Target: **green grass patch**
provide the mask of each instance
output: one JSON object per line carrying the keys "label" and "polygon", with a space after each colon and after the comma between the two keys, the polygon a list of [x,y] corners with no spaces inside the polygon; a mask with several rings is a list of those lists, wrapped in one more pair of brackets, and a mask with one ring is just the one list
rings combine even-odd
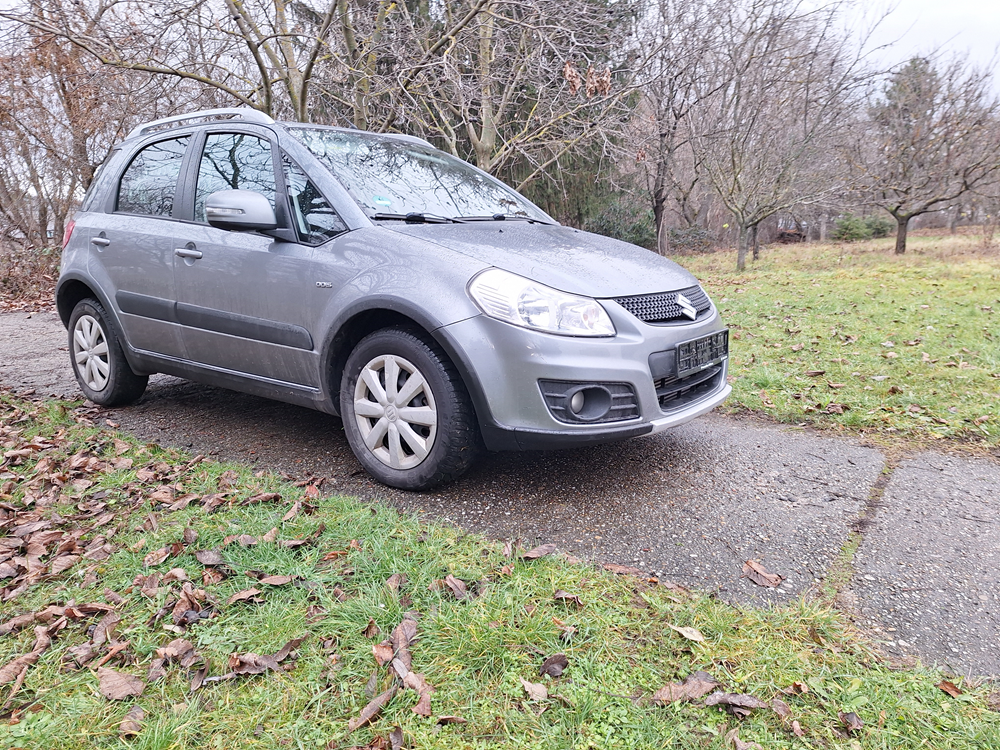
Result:
{"label": "green grass patch", "polygon": [[[90,423],[86,410],[64,403],[29,403],[0,396],[0,525],[13,558],[34,555],[37,576],[1,579],[0,622],[48,607],[97,603],[113,607],[121,618],[112,636],[80,667],[70,650],[93,640],[100,614],[69,620],[25,675],[24,686],[0,685],[0,747],[178,749],[387,747],[391,728],[400,727],[410,748],[725,748],[729,730],[769,748],[989,748],[1000,738],[1000,714],[988,709],[990,687],[963,683],[964,694],[952,699],[935,686],[942,674],[928,668],[894,669],[831,608],[805,602],[771,610],[742,609],[632,576],[619,576],[555,555],[531,561],[507,557],[502,544],[341,497],[320,495],[271,474],[145,445]],[[418,618],[412,665],[435,689],[430,718],[415,715],[416,692],[401,689],[370,726],[348,733],[347,722],[395,679],[388,666],[378,667],[372,652],[409,611]],[[697,670],[709,671],[725,691],[785,700],[793,715],[785,720],[767,707],[741,720],[696,701],[659,706],[649,702],[654,691]],[[145,680],[156,651],[180,636],[191,641],[201,658],[187,668],[174,663],[137,698],[111,701],[100,694],[96,664]],[[181,628],[157,612],[180,594],[181,582],[165,583],[145,595],[135,577],[181,568],[214,615]],[[191,680],[207,662],[209,676],[225,675],[232,654],[271,654],[306,632],[307,637],[278,671],[207,683],[192,693]],[[30,626],[0,637],[0,667],[31,651],[35,636]],[[198,550],[219,550],[229,568],[227,579],[206,583]],[[146,713],[137,737],[122,738],[119,724],[135,704]],[[559,678],[538,675],[544,657],[564,652],[570,666]],[[461,602],[440,581],[452,574],[479,594]],[[837,712],[856,712],[866,726],[849,738]],[[263,602],[226,604],[232,593],[259,587]],[[547,700],[528,700],[521,679],[547,686]],[[688,641],[669,626],[698,628],[705,641]],[[54,575],[52,561],[72,552],[81,558]],[[295,576],[290,584],[270,586],[256,580],[262,575]],[[50,522],[40,538],[23,533],[23,523]],[[92,560],[77,552],[107,543],[110,554]],[[146,565],[147,554],[172,545],[168,559]],[[553,596],[559,590],[581,597],[582,607]],[[396,573],[406,577],[397,590],[385,583]],[[797,682],[808,690],[792,695],[780,692]],[[255,537],[250,546],[226,538],[241,535]],[[446,715],[461,716],[465,723],[438,723]],[[280,542],[303,539],[311,543],[290,548]],[[804,737],[793,734],[790,720],[799,721]]]}
{"label": "green grass patch", "polygon": [[730,406],[768,414],[779,421],[814,424],[880,436],[902,436],[916,440],[950,439],[988,446],[1000,445],[1000,264],[996,250],[982,250],[977,236],[911,236],[907,255],[893,255],[891,238],[849,244],[772,246],[744,274],[735,271],[731,252],[685,258],[684,263],[707,287],[731,330],[730,375],[734,391]]}

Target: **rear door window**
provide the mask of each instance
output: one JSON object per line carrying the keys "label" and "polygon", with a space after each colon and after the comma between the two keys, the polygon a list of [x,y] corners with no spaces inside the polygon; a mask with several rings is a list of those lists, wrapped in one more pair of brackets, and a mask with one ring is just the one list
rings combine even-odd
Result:
{"label": "rear door window", "polygon": [[195,207],[194,220],[206,223],[205,205],[207,198],[215,192],[234,189],[248,190],[260,193],[268,199],[273,209],[275,205],[275,179],[270,142],[265,139],[252,135],[239,133],[208,134],[199,167],[195,197]]}
{"label": "rear door window", "polygon": [[115,210],[125,213],[156,216],[170,216],[173,210],[176,190],[185,151],[189,137],[183,137],[156,142],[142,149],[133,159],[120,180]]}

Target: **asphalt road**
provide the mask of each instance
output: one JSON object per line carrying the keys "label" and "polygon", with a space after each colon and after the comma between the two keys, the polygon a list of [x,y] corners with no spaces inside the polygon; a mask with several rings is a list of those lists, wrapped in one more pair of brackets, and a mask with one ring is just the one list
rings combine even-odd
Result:
{"label": "asphalt road", "polygon": [[[139,404],[110,411],[106,417],[143,439],[298,475],[328,477],[325,487],[498,538],[520,538],[527,543],[550,542],[577,556],[629,565],[737,603],[762,605],[784,602],[814,591],[854,529],[864,535],[854,560],[855,577],[841,592],[840,602],[895,656],[916,656],[960,674],[1000,676],[1000,463],[931,453],[907,456],[889,472],[883,454],[852,440],[740,418],[711,415],[667,433],[608,446],[569,451],[490,454],[459,482],[430,493],[403,493],[369,481],[348,448],[338,419],[305,409],[157,375]],[[0,383],[21,391],[80,397],[68,361],[66,334],[54,312],[0,314]],[[743,561],[753,559],[787,578],[777,589],[760,588],[741,575]]]}

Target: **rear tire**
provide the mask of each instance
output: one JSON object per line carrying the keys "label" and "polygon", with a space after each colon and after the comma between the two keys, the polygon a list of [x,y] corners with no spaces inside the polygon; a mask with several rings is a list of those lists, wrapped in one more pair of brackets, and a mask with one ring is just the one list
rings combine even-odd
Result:
{"label": "rear tire", "polygon": [[118,406],[133,403],[141,397],[147,385],[148,377],[135,374],[127,362],[117,336],[102,305],[97,300],[88,298],[81,301],[75,306],[68,324],[69,348],[73,370],[82,391],[89,400],[102,406]]}
{"label": "rear tire", "polygon": [[481,438],[475,412],[463,381],[454,366],[437,344],[405,329],[387,328],[373,333],[362,339],[351,353],[345,366],[340,395],[340,409],[347,438],[353,452],[369,474],[383,484],[406,490],[425,490],[456,479],[467,471],[480,452]]}

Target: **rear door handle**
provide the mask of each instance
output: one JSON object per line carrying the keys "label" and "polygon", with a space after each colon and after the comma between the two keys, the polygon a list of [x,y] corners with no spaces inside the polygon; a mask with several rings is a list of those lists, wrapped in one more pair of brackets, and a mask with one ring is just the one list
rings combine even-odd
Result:
{"label": "rear door handle", "polygon": [[110,239],[103,237],[94,237],[91,239],[91,243],[97,246],[102,247],[108,247],[111,243]]}
{"label": "rear door handle", "polygon": [[179,257],[193,259],[200,259],[204,256],[202,252],[192,248],[177,248],[175,251],[175,255]]}

